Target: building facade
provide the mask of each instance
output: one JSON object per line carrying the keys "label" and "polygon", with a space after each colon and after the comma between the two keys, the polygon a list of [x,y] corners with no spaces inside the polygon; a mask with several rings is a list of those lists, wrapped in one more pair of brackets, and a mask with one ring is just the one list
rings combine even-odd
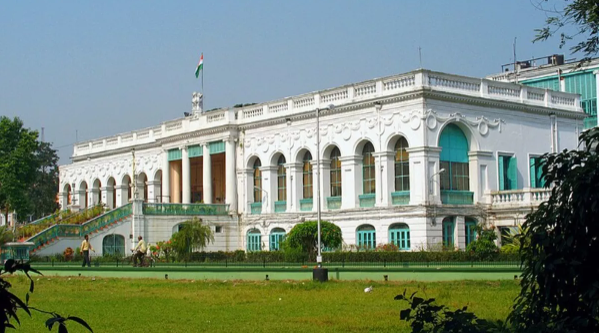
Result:
{"label": "building facade", "polygon": [[[102,246],[107,238],[130,239],[139,234],[151,243],[168,239],[191,214],[198,215],[214,229],[216,241],[208,250],[276,250],[285,234],[297,223],[316,219],[318,203],[324,219],[341,227],[345,244],[368,248],[387,243],[395,243],[403,250],[415,250],[443,246],[464,249],[475,237],[475,224],[498,228],[522,223],[525,214],[549,196],[549,189],[542,189],[539,169],[534,164],[543,153],[576,148],[585,116],[578,95],[498,81],[453,75],[425,70],[411,72],[249,106],[202,112],[201,95],[194,93],[190,116],[166,122],[155,127],[75,144],[72,163],[60,167],[59,200],[62,208],[82,208],[101,203],[112,209],[128,207],[133,211],[125,220],[94,235],[91,243]],[[51,254],[66,244],[60,243],[42,250]]]}
{"label": "building facade", "polygon": [[563,55],[553,55],[526,61],[517,62],[517,70],[509,70],[500,74],[493,75],[488,78],[508,82],[517,82],[528,86],[565,92],[576,94],[580,94],[580,102],[584,113],[588,116],[584,121],[584,128],[588,129],[599,125],[597,116],[598,106],[598,83],[600,80],[598,75],[599,67],[599,59],[596,58],[586,62],[574,61],[567,61],[566,63]]}

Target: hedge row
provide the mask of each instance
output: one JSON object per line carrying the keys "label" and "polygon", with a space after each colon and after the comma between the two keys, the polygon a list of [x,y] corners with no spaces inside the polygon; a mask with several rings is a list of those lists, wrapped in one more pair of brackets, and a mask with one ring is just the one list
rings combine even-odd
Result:
{"label": "hedge row", "polygon": [[[460,262],[484,261],[473,254],[468,252],[460,251],[430,252],[426,251],[404,252],[377,252],[373,251],[347,252],[339,251],[341,252],[329,252],[323,253],[323,262],[362,262],[366,263],[381,262]],[[186,261],[189,262],[221,262],[225,261],[234,262],[259,263],[265,262],[269,263],[278,262],[284,262],[301,263],[307,261],[307,256],[304,254],[279,251],[271,251],[251,252],[247,253],[241,250],[230,252],[193,252]],[[483,260],[487,262],[497,262],[520,261],[519,255],[515,253],[508,253],[498,252],[491,257]],[[49,257],[45,256],[32,256],[31,262],[44,262],[51,261],[62,262],[66,260],[62,254],[58,254]],[[94,257],[92,261],[105,262],[112,262],[123,259],[116,256],[105,256],[103,257]],[[72,261],[82,261],[80,254],[75,254]],[[157,259],[161,262],[166,262],[166,259]],[[174,259],[169,259],[169,262],[174,261]]]}

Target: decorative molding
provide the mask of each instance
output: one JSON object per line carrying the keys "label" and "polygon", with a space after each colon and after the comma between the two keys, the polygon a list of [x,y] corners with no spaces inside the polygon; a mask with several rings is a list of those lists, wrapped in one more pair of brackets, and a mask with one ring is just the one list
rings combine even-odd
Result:
{"label": "decorative molding", "polygon": [[485,136],[489,133],[489,128],[497,128],[500,133],[502,132],[502,125],[507,123],[502,119],[495,119],[492,121],[483,116],[476,117],[474,120],[469,120],[466,116],[459,112],[449,114],[448,117],[440,116],[433,110],[429,108],[426,112],[424,117],[426,125],[429,130],[435,130],[439,123],[444,123],[453,120],[457,122],[461,122],[470,126],[473,128],[476,128],[480,135]]}

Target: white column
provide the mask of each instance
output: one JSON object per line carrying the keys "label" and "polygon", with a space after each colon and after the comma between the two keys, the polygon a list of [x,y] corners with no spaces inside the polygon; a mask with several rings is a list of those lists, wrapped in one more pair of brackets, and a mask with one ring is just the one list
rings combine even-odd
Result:
{"label": "white column", "polygon": [[360,168],[360,162],[363,156],[355,155],[345,156],[340,157],[342,173],[342,202],[341,209],[353,209],[358,207],[358,195],[362,193],[362,173],[358,171]]}
{"label": "white column", "polygon": [[190,162],[188,154],[188,150],[187,146],[183,146],[182,149],[182,203],[187,204],[191,203],[191,185],[190,166]]}
{"label": "white column", "polygon": [[274,212],[274,205],[277,200],[277,166],[263,166],[260,167],[262,178],[262,194],[263,204],[262,213],[270,213]]}
{"label": "white column", "polygon": [[226,147],[226,155],[225,159],[226,167],[226,186],[225,203],[229,204],[229,212],[237,212],[237,194],[236,190],[237,180],[236,170],[235,147],[236,146],[233,138],[229,138],[225,143]]}
{"label": "white column", "polygon": [[385,156],[389,152],[374,152],[375,162],[375,172],[376,176],[375,179],[376,183],[375,200],[375,207],[384,207],[388,205],[388,182],[386,182],[386,176],[384,173],[386,170],[384,163]]}
{"label": "white column", "polygon": [[440,175],[438,174],[432,178],[430,177],[439,171],[439,155],[442,149],[438,147],[424,147],[411,147],[407,149],[409,156],[410,190],[410,205],[428,204],[441,204],[439,193],[440,185]]}
{"label": "white column", "polygon": [[158,186],[160,186],[160,182],[152,180],[150,181],[151,180],[147,181],[148,187],[148,198],[146,199],[148,203],[154,203],[156,199],[157,194],[155,194],[156,188]]}
{"label": "white column", "polygon": [[169,203],[171,202],[170,195],[170,176],[168,155],[168,151],[164,150],[166,151],[163,151],[162,172],[162,195],[159,201],[163,203]]}
{"label": "white column", "polygon": [[493,154],[491,151],[472,151],[468,152],[469,160],[469,190],[474,193],[473,197],[474,203],[486,203],[485,193],[487,189],[487,184],[484,183],[488,180],[487,175],[482,175],[483,171],[488,170],[487,166],[494,166],[495,162]]}
{"label": "white column", "polygon": [[[331,164],[331,160],[327,159],[320,159],[321,191],[321,211],[325,211],[328,210],[327,202],[327,198],[331,196],[330,171]],[[313,202],[313,211],[317,211],[317,171],[316,160],[313,160],[313,195],[314,193]],[[343,194],[343,187],[342,192]]]}
{"label": "white column", "polygon": [[205,143],[203,150],[203,203],[207,204],[211,204],[213,195],[212,192],[212,184],[211,161],[209,143]]}
{"label": "white column", "polygon": [[387,152],[384,154],[382,154],[382,165],[384,169],[382,173],[383,177],[382,188],[383,193],[383,197],[382,206],[389,206],[393,205],[391,194],[396,191],[395,186],[395,161],[393,152]]}
{"label": "white column", "polygon": [[301,211],[301,206],[300,202],[303,198],[303,172],[301,163],[291,163],[287,165],[287,170],[290,175],[290,182],[288,185],[289,190],[288,193],[288,211]]}

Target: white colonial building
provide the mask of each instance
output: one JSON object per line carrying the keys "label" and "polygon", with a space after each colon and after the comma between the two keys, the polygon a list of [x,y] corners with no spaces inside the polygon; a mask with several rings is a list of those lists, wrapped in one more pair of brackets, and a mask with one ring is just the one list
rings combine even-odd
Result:
{"label": "white colonial building", "polygon": [[[63,208],[84,208],[100,202],[115,210],[82,228],[92,235],[93,246],[107,251],[140,234],[151,243],[169,239],[180,223],[193,215],[199,216],[214,229],[216,240],[209,250],[277,250],[281,238],[298,222],[317,219],[317,157],[320,161],[320,191],[322,218],[341,227],[345,244],[372,247],[384,243],[395,243],[403,250],[415,250],[445,244],[463,249],[474,237],[474,225],[479,223],[498,228],[523,223],[523,217],[550,194],[541,187],[540,171],[533,164],[543,153],[576,148],[584,117],[578,95],[503,82],[459,76],[425,70],[416,71],[248,106],[202,112],[202,96],[194,93],[192,113],[186,117],[169,121],[154,127],[75,144],[72,163],[60,167],[60,203]],[[77,246],[80,239],[63,232],[57,243],[39,248],[42,253],[62,252],[69,242]],[[317,111],[320,115],[317,132]]]}

